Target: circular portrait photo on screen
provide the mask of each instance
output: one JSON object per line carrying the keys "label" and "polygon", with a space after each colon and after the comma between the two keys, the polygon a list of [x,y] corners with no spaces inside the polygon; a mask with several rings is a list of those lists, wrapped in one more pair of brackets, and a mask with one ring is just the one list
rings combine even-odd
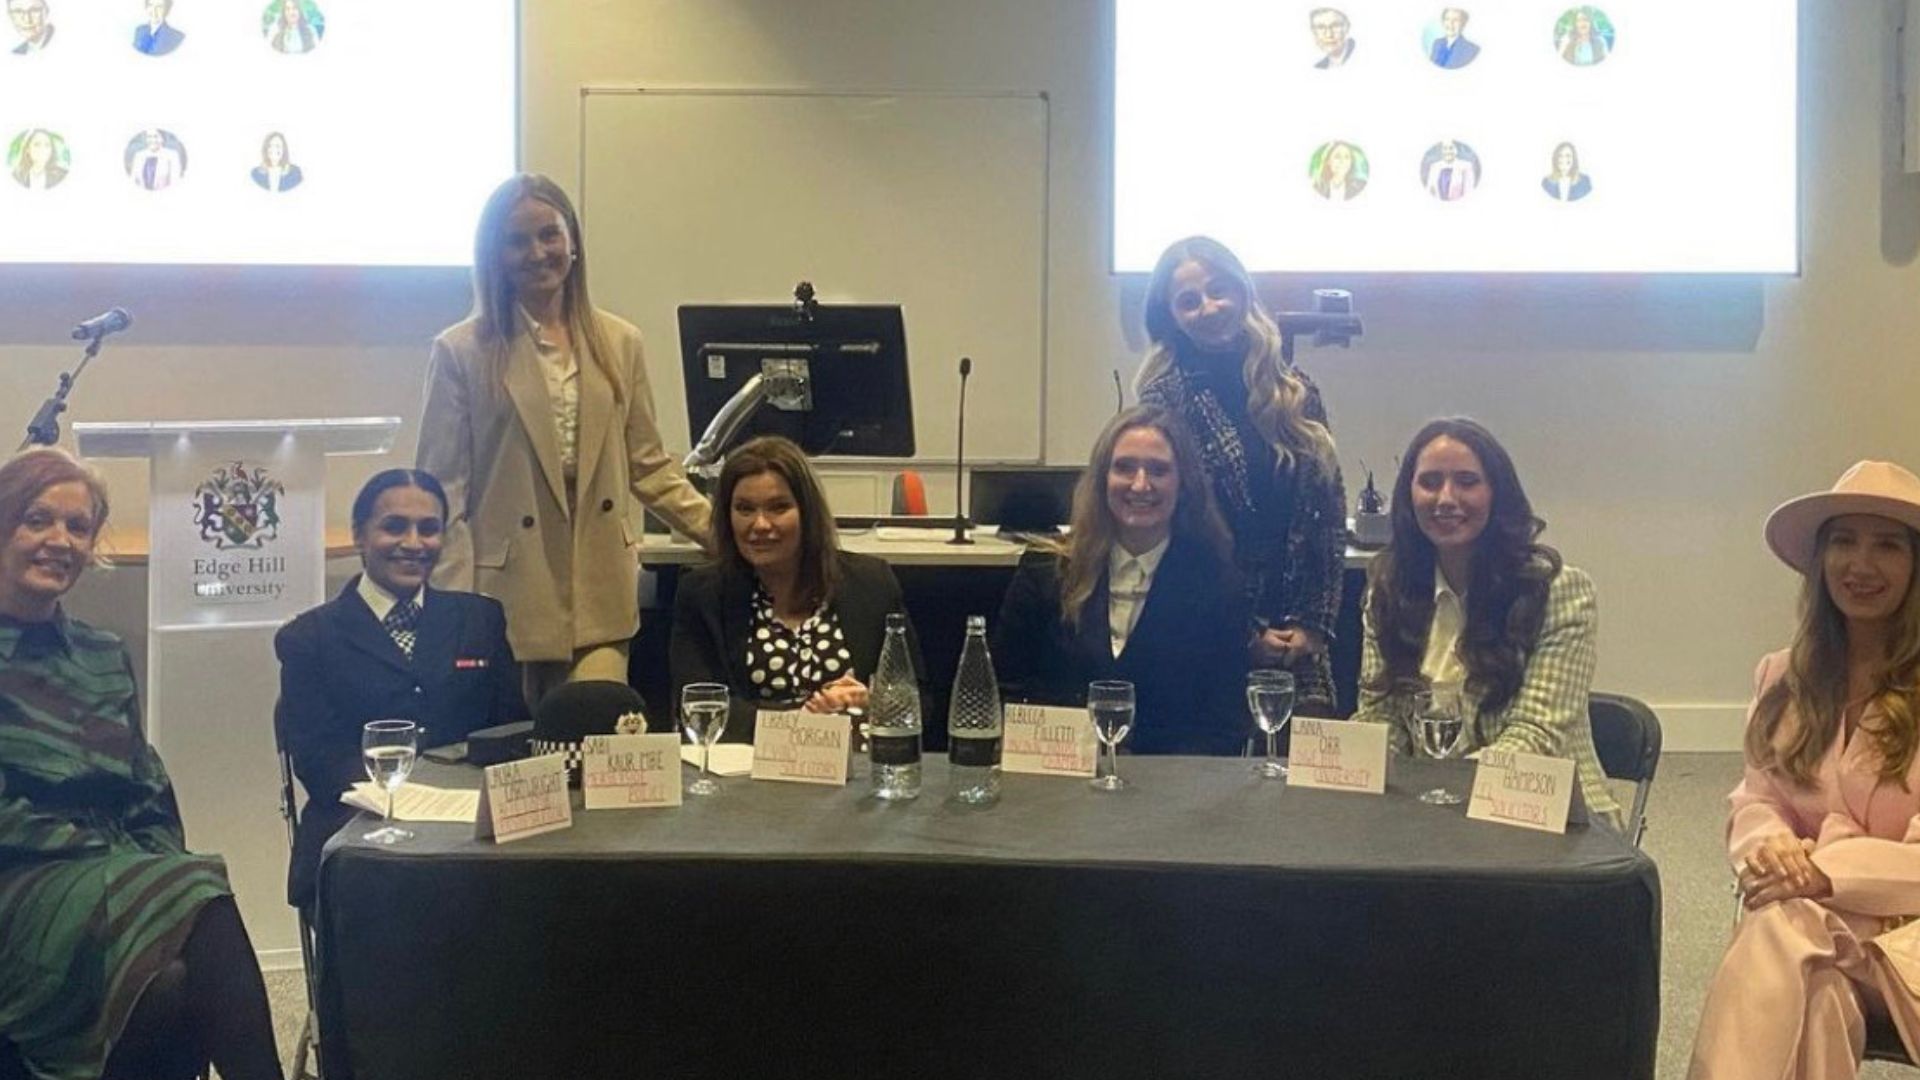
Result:
{"label": "circular portrait photo on screen", "polygon": [[171,54],[184,43],[185,34],[169,22],[173,7],[173,0],[142,0],[141,5],[147,20],[135,27],[133,35],[133,46],[136,51],[149,56],[163,56]]}
{"label": "circular portrait photo on screen", "polygon": [[1445,7],[1440,10],[1437,19],[1427,25],[1423,32],[1422,44],[1425,55],[1434,66],[1451,70],[1465,68],[1478,58],[1480,46],[1467,35],[1470,14],[1467,8]]}
{"label": "circular portrait photo on screen", "polygon": [[1550,171],[1542,181],[1542,188],[1549,197],[1558,202],[1574,202],[1587,197],[1592,191],[1592,180],[1581,168],[1578,150],[1572,142],[1562,142],[1555,147],[1552,153]]}
{"label": "circular portrait photo on screen", "polygon": [[1430,195],[1442,201],[1457,201],[1468,197],[1477,188],[1481,178],[1481,165],[1477,156],[1468,144],[1455,140],[1444,140],[1431,146],[1423,156],[1421,166],[1422,183]]}
{"label": "circular portrait photo on screen", "polygon": [[289,191],[299,186],[304,178],[301,168],[292,162],[286,137],[281,132],[273,132],[264,137],[261,147],[259,163],[251,170],[251,177],[258,186],[271,193]]}
{"label": "circular portrait photo on screen", "polygon": [[1309,23],[1318,57],[1313,64],[1316,69],[1325,70],[1344,66],[1351,58],[1356,45],[1350,34],[1351,24],[1345,12],[1335,7],[1316,7],[1310,12]]}
{"label": "circular portrait photo on screen", "polygon": [[1314,192],[1330,202],[1344,202],[1356,198],[1366,189],[1369,175],[1369,165],[1365,152],[1353,144],[1339,139],[1320,145],[1310,157],[1308,173]]}
{"label": "circular portrait photo on screen", "polygon": [[17,183],[30,190],[47,190],[58,186],[67,176],[71,167],[70,151],[62,135],[43,128],[32,128],[19,133],[8,143],[6,162],[8,170]]}
{"label": "circular portrait photo on screen", "polygon": [[122,156],[128,176],[138,187],[150,191],[164,190],[181,181],[187,168],[186,148],[177,136],[163,129],[153,128],[144,130],[131,137]]}
{"label": "circular portrait photo on screen", "polygon": [[48,0],[6,0],[9,18],[16,36],[11,52],[15,55],[25,56],[43,51],[52,44],[55,31]]}
{"label": "circular portrait photo on screen", "polygon": [[1615,28],[1606,14],[1597,7],[1584,5],[1567,10],[1556,21],[1554,31],[1555,49],[1564,61],[1575,66],[1593,66],[1606,60],[1613,50],[1616,38]]}
{"label": "circular portrait photo on screen", "polygon": [[262,29],[267,44],[277,52],[292,55],[310,53],[319,46],[325,35],[325,17],[317,4],[311,0],[273,0],[264,11],[262,17]]}

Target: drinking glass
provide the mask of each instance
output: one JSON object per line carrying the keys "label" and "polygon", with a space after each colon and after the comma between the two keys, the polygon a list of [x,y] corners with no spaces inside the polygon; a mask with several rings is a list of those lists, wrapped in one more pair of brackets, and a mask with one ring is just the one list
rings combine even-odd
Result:
{"label": "drinking glass", "polygon": [[711,747],[725,729],[729,710],[729,690],[724,683],[690,683],[683,688],[681,696],[682,721],[689,738],[701,747],[700,775],[686,787],[687,793],[702,796],[718,794],[720,787],[708,772]]}
{"label": "drinking glass", "polygon": [[386,791],[387,798],[383,826],[363,836],[364,841],[388,845],[411,839],[415,834],[392,823],[393,793],[405,783],[415,763],[418,739],[418,726],[409,720],[379,720],[364,724],[362,740],[363,761],[370,780]]}
{"label": "drinking glass", "polygon": [[1289,768],[1279,759],[1277,738],[1291,720],[1295,701],[1295,678],[1290,672],[1274,669],[1257,669],[1249,672],[1246,689],[1248,707],[1259,730],[1265,734],[1266,750],[1265,760],[1254,765],[1254,771],[1264,778],[1286,780]]}
{"label": "drinking glass", "polygon": [[[1415,696],[1414,733],[1418,747],[1431,759],[1441,761],[1452,759],[1463,749],[1466,723],[1464,704],[1457,693],[1438,688],[1432,692]],[[1465,798],[1442,784],[1420,795],[1420,802],[1436,805],[1458,805]]]}
{"label": "drinking glass", "polygon": [[1132,682],[1120,680],[1097,680],[1089,683],[1088,708],[1099,742],[1107,748],[1104,771],[1099,767],[1100,757],[1096,759],[1096,776],[1089,782],[1096,790],[1115,791],[1125,787],[1126,783],[1117,773],[1117,747],[1133,727],[1135,712],[1135,692]]}

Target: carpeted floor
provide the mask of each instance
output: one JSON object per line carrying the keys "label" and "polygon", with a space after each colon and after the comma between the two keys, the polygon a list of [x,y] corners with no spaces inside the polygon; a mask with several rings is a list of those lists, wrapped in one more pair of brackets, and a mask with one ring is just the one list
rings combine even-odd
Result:
{"label": "carpeted floor", "polygon": [[[1732,909],[1722,844],[1726,794],[1738,780],[1741,760],[1735,754],[1674,754],[1664,757],[1648,809],[1649,831],[1644,845],[1660,867],[1664,898],[1663,971],[1663,1018],[1657,1075],[1662,1080],[1683,1079],[1704,990],[1717,964],[1731,928]],[[267,974],[282,1054],[290,1061],[305,1012],[305,991],[299,971]],[[1875,1063],[1866,1067],[1861,1076],[1873,1080],[1920,1076],[1913,1070]]]}

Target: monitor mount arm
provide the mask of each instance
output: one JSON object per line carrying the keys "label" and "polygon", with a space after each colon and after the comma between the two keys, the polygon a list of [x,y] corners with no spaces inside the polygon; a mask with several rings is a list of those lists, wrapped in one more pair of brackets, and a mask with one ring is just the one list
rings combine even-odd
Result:
{"label": "monitor mount arm", "polygon": [[694,448],[684,459],[684,467],[689,475],[710,482],[718,477],[724,458],[748,423],[764,404],[786,411],[807,411],[813,408],[809,359],[800,357],[764,357],[761,372],[751,377],[717,412]]}

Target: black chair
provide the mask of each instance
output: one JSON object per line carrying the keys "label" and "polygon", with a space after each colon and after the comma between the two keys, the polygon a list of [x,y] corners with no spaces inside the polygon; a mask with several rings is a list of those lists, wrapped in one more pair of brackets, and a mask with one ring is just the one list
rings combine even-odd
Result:
{"label": "black chair", "polygon": [[1657,716],[1642,702],[1624,695],[1592,691],[1589,696],[1589,715],[1593,740],[1602,770],[1608,778],[1633,782],[1636,788],[1631,810],[1625,821],[1625,834],[1639,847],[1646,828],[1645,807],[1658,766],[1662,744],[1662,730]]}
{"label": "black chair", "polygon": [[[308,1007],[296,1047],[290,1074],[293,1080],[321,1080],[325,1073],[320,1057],[316,1007],[318,995],[317,939],[307,908],[297,908],[299,936]],[[276,718],[275,737],[281,784],[280,812],[287,825],[290,853],[296,849],[300,812],[291,760]]]}

